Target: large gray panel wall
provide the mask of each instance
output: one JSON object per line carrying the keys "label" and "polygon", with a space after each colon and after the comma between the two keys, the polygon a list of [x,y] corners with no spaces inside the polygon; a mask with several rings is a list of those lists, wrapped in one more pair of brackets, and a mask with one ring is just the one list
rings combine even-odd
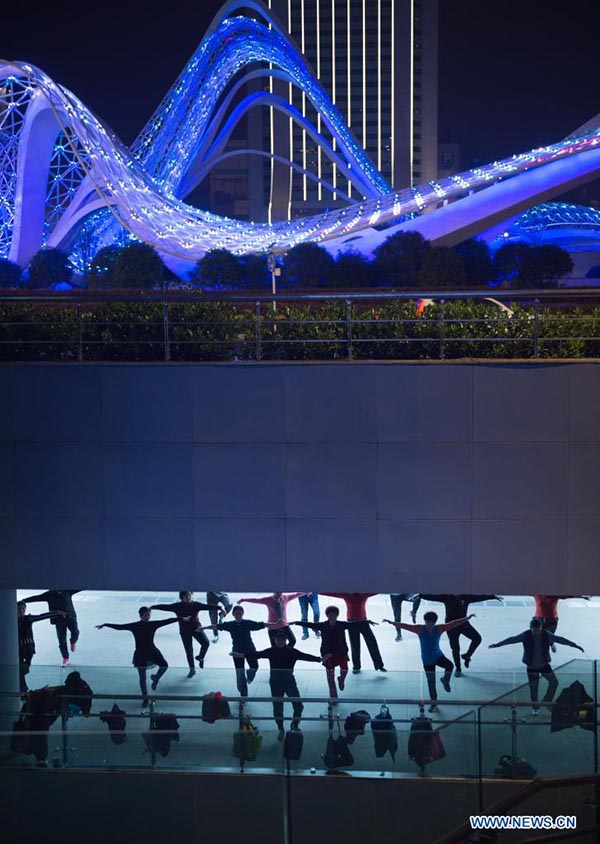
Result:
{"label": "large gray panel wall", "polygon": [[124,365],[29,364],[0,366],[0,587],[130,589],[227,588],[235,592],[282,589],[530,593],[600,593],[600,365],[595,363],[511,364],[338,364]]}

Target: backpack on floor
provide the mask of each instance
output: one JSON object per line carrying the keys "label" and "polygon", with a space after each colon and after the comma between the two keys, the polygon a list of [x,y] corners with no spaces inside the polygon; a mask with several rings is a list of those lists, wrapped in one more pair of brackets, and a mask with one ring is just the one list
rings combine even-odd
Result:
{"label": "backpack on floor", "polygon": [[262,744],[262,736],[253,724],[248,716],[244,716],[241,728],[234,733],[233,738],[232,756],[233,755],[243,761],[255,761],[259,754]]}
{"label": "backpack on floor", "polygon": [[291,760],[296,761],[300,759],[302,751],[304,738],[303,733],[297,730],[290,730],[286,732],[283,744],[283,757],[287,760]]}

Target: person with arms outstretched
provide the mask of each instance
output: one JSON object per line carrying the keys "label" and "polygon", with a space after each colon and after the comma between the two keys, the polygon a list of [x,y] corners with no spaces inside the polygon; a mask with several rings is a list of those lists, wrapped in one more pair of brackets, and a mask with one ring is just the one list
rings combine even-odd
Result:
{"label": "person with arms outstretched", "polygon": [[171,604],[154,604],[149,609],[175,613],[179,622],[179,630],[189,669],[187,677],[191,679],[195,674],[193,647],[193,639],[200,643],[200,650],[196,659],[200,668],[204,668],[204,659],[209,646],[209,640],[200,624],[198,616],[199,612],[204,610],[218,612],[222,609],[216,604],[206,604],[193,600],[193,593],[189,591],[179,591],[179,601]]}
{"label": "person with arms outstretched", "polygon": [[[390,599],[395,622],[401,622],[402,606],[403,601],[407,601],[412,603],[411,616],[414,625],[416,622],[416,615],[421,603],[421,598],[420,594],[412,593],[390,593]],[[402,637],[401,630],[397,628],[395,641],[401,641]]]}
{"label": "person with arms outstretched", "polygon": [[[233,620],[228,622],[221,621],[217,624],[208,625],[201,629],[210,629],[228,632],[231,636],[234,666],[236,670],[236,679],[237,687],[241,697],[248,697],[248,684],[252,683],[258,669],[258,662],[255,655],[256,648],[251,636],[251,632],[267,628],[267,623],[243,619],[244,609],[241,605],[235,605],[232,612]],[[240,653],[244,656],[235,656],[235,653]],[[248,666],[247,672],[244,667],[246,662]]]}
{"label": "person with arms outstretched", "polygon": [[[459,626],[448,631],[448,636],[455,667],[455,676],[461,677],[462,673],[461,656],[464,663],[464,667],[468,669],[474,653],[481,643],[482,639],[481,635],[468,621]],[[466,616],[471,603],[478,603],[488,600],[501,600],[498,595],[450,594],[421,594],[421,598],[431,601],[444,603],[445,609],[445,622],[447,623]],[[470,645],[465,653],[461,654],[460,639],[461,635],[470,640]]]}
{"label": "person with arms outstretched", "polygon": [[[296,699],[292,701],[293,715],[291,730],[298,730],[303,708],[293,671],[296,661],[322,662],[321,657],[301,652],[290,646],[286,645],[286,632],[281,630],[276,630],[273,635],[275,645],[265,650],[254,652],[255,659],[268,659],[270,664],[270,688],[273,699],[273,716],[279,730],[278,739],[282,740],[285,734],[283,716],[284,707],[282,697],[287,696]],[[233,652],[233,657],[239,659],[247,655],[240,652]]]}
{"label": "person with arms outstretched", "polygon": [[50,619],[51,621],[63,616],[63,611],[50,611],[46,613],[36,615],[26,614],[27,604],[23,601],[18,601],[17,607],[18,643],[20,691],[24,692],[28,690],[26,679],[25,679],[30,670],[32,659],[36,651],[33,630],[33,624],[41,620]]}
{"label": "person with arms outstretched", "polygon": [[[590,596],[560,595],[538,595],[533,595],[535,603],[535,616],[541,619],[543,629],[553,634],[555,633],[557,628],[559,619],[558,612],[558,602],[563,599],[580,598],[584,600],[590,600]],[[552,641],[551,646],[552,652],[556,652],[556,645]]]}
{"label": "person with arms outstretched", "polygon": [[96,626],[98,630],[106,627],[117,630],[128,630],[134,635],[135,647],[132,663],[138,670],[140,688],[142,695],[142,708],[146,708],[148,704],[147,671],[149,666],[154,665],[158,667],[157,673],[151,675],[151,689],[156,690],[160,679],[168,669],[168,664],[162,653],[154,643],[154,639],[157,629],[178,622],[178,618],[168,619],[160,621],[150,621],[151,613],[150,608],[145,606],[138,609],[140,621],[122,624],[104,623]]}
{"label": "person with arms outstretched", "polygon": [[77,642],[79,638],[79,631],[76,611],[72,599],[80,590],[48,590],[42,593],[25,598],[24,602],[28,604],[38,602],[47,602],[49,612],[55,613],[51,620],[51,624],[55,626],[58,643],[62,658],[63,665],[69,665],[69,650],[67,646],[67,630],[70,635],[69,643],[71,652],[75,651]]}
{"label": "person with arms outstretched", "polygon": [[[222,610],[217,611],[213,610],[209,610],[210,623],[214,626],[222,619],[229,614],[233,606],[228,593],[223,591],[218,592],[214,591],[206,591],[206,603],[214,605],[222,604]],[[213,643],[217,643],[219,639],[218,631],[215,628],[213,638]]]}
{"label": "person with arms outstretched", "polygon": [[384,618],[384,622],[392,624],[404,630],[415,633],[419,638],[423,666],[426,676],[431,703],[429,707],[430,712],[437,712],[437,695],[435,671],[437,665],[445,670],[440,682],[447,693],[451,691],[450,683],[453,667],[452,663],[442,652],[439,643],[442,634],[469,621],[474,615],[452,621],[446,624],[437,625],[438,615],[431,611],[425,613],[423,617],[425,624],[421,625],[411,625],[404,623],[397,623]]}
{"label": "person with arms outstretched", "polygon": [[377,623],[367,619],[366,603],[369,598],[373,597],[378,593],[326,593],[331,597],[342,599],[346,605],[348,622],[354,622],[349,629],[349,633],[352,662],[352,670],[355,675],[361,672],[361,648],[360,637],[364,638],[375,669],[382,672],[386,672],[377,641],[371,627]]}
{"label": "person with arms outstretched", "polygon": [[548,703],[552,701],[558,687],[558,681],[551,667],[550,646],[555,642],[583,651],[582,647],[572,641],[543,629],[542,623],[539,618],[533,617],[530,623],[529,629],[519,634],[489,645],[490,650],[512,644],[521,643],[523,647],[522,661],[526,667],[532,705],[532,715],[539,716],[538,692],[540,675],[544,676],[548,684],[547,691],[541,703]]}
{"label": "person with arms outstretched", "polygon": [[346,677],[348,673],[348,647],[344,631],[351,629],[353,622],[338,621],[339,608],[332,605],[325,608],[326,622],[318,622],[297,621],[291,623],[294,625],[306,626],[320,633],[321,639],[320,650],[323,664],[326,670],[330,698],[338,698],[336,685],[335,668],[339,667],[340,671],[337,681],[340,690],[344,690]]}
{"label": "person with arms outstretched", "polygon": [[247,603],[264,604],[267,608],[268,612],[268,616],[267,620],[269,629],[269,637],[272,645],[275,644],[274,637],[276,632],[283,631],[290,646],[294,646],[296,642],[296,638],[288,624],[287,617],[287,606],[289,602],[307,593],[303,592],[294,592],[290,593],[274,592],[270,595],[258,598],[243,598],[238,601],[238,604]]}

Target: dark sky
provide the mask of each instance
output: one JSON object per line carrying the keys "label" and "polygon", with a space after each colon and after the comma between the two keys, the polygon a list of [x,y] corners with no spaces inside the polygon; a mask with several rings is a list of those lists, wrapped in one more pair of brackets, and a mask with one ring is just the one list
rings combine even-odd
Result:
{"label": "dark sky", "polygon": [[[485,161],[561,138],[600,110],[599,0],[501,0],[440,0],[440,139],[461,142],[465,164],[475,158]],[[26,60],[43,68],[53,79],[69,87],[128,143],[132,141],[199,43],[210,20],[221,4],[220,0],[165,0],[159,13],[148,13],[149,4],[128,0],[104,0],[85,11],[74,3],[22,4],[13,2],[3,9],[0,33],[0,58]]]}

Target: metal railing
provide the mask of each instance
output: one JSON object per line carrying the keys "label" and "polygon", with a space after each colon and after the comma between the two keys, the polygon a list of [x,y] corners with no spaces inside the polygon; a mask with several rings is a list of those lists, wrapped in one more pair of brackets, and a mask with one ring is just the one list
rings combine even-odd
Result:
{"label": "metal railing", "polygon": [[[229,361],[354,360],[553,359],[600,357],[600,293],[597,289],[516,291],[456,291],[444,290],[395,293],[321,294],[312,293],[256,296],[203,294],[119,293],[8,295],[0,296],[0,361],[46,360],[67,361]],[[419,309],[416,305],[421,299],[428,303]]]}

